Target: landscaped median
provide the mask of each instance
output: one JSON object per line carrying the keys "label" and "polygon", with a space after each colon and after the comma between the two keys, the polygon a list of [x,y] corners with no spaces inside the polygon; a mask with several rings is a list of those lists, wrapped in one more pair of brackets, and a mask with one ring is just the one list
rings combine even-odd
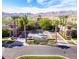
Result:
{"label": "landscaped median", "polygon": [[15,59],[69,59],[63,56],[20,56]]}
{"label": "landscaped median", "polygon": [[56,39],[46,39],[40,38],[42,39],[37,38],[35,39],[28,39],[26,43],[30,44],[30,45],[34,44],[47,45],[53,46],[56,42]]}

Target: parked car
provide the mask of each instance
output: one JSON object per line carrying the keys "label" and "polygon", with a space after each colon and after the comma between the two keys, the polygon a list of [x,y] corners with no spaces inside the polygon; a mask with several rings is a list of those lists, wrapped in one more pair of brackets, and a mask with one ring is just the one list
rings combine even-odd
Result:
{"label": "parked car", "polygon": [[57,42],[56,47],[58,47],[62,49],[66,49],[70,48],[70,44],[62,43],[58,43]]}
{"label": "parked car", "polygon": [[9,41],[7,40],[5,41],[6,40],[2,41],[2,47],[9,48],[11,48],[17,46],[23,46],[23,42],[17,41]]}

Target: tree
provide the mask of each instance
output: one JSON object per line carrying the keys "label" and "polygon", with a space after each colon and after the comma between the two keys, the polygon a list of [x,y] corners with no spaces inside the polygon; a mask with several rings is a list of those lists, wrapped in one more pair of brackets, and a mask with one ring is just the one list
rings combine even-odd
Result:
{"label": "tree", "polygon": [[59,17],[60,21],[60,25],[66,25],[68,16],[61,16]]}
{"label": "tree", "polygon": [[[60,18],[60,25],[62,25],[61,30],[62,28],[64,31],[65,32],[67,23],[67,20],[68,16],[62,16],[58,17]],[[63,29],[63,25],[64,25],[64,29]],[[65,35],[64,33],[64,38],[65,36]]]}
{"label": "tree", "polygon": [[34,31],[35,25],[34,21],[28,21],[27,26],[28,24],[28,29],[31,30],[33,29]]}
{"label": "tree", "polygon": [[17,20],[17,24],[18,28],[23,27],[23,21],[22,20],[18,18]]}
{"label": "tree", "polygon": [[57,29],[59,24],[59,20],[56,19],[52,21],[52,25],[55,26],[55,30],[56,36],[56,42],[57,40]]}
{"label": "tree", "polygon": [[[68,16],[64,16],[64,26],[65,24],[64,33],[65,31],[67,26],[66,27],[67,23]],[[66,33],[64,35],[64,37],[66,37]],[[70,33],[70,35],[71,35],[71,34]]]}
{"label": "tree", "polygon": [[[11,16],[11,17],[14,22],[14,26],[13,24],[14,28],[15,29],[16,29],[17,23],[16,23],[18,18],[20,17],[18,16]],[[16,33],[13,29],[13,36],[17,36],[17,31]]]}
{"label": "tree", "polygon": [[20,26],[22,32],[23,30],[24,32],[24,26],[22,18],[21,20],[20,18],[18,26]]}
{"label": "tree", "polygon": [[51,19],[50,21],[48,18],[41,18],[38,23],[40,27],[44,30],[46,30],[50,28],[51,25],[52,27],[51,23]]}
{"label": "tree", "polygon": [[[23,24],[24,28],[25,38],[26,38],[26,26],[28,21],[27,20],[27,16],[23,16],[21,17]],[[26,41],[27,41],[28,40],[26,40]]]}

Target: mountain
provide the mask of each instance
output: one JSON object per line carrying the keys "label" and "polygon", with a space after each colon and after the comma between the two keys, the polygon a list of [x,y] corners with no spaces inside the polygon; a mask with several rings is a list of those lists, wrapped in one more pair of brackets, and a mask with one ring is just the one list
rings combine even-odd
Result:
{"label": "mountain", "polygon": [[2,12],[2,15],[3,17],[8,16],[23,16],[24,15],[29,16],[33,16],[35,14],[29,13],[12,13]]}
{"label": "mountain", "polygon": [[13,14],[2,12],[2,16],[4,17],[5,16],[11,16]]}
{"label": "mountain", "polygon": [[77,14],[77,12],[75,11],[61,11],[57,12],[50,12],[44,13],[40,13],[37,15],[46,16],[72,16],[70,15],[76,16]]}
{"label": "mountain", "polygon": [[31,13],[10,13],[2,12],[2,15],[3,17],[8,16],[24,16],[22,15],[31,16],[40,16],[38,15],[45,16],[72,16],[70,15],[76,16],[77,14],[77,12],[75,11],[58,11],[56,12],[52,12],[40,13],[35,14]]}

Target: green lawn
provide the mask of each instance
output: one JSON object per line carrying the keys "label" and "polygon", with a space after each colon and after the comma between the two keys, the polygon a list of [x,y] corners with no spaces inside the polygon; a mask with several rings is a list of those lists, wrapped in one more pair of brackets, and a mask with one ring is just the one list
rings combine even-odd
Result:
{"label": "green lawn", "polygon": [[10,38],[6,37],[4,38],[1,39],[3,40],[12,40]]}
{"label": "green lawn", "polygon": [[68,59],[62,56],[23,56],[16,59]]}

